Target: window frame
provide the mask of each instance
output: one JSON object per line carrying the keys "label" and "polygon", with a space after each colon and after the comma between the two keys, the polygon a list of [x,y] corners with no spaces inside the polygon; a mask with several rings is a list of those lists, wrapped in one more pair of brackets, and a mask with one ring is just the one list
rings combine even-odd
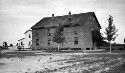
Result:
{"label": "window frame", "polygon": [[77,45],[79,41],[78,42],[78,37],[74,37],[74,45]]}
{"label": "window frame", "polygon": [[36,39],[36,45],[39,46],[39,39]]}
{"label": "window frame", "polygon": [[76,27],[74,27],[74,35],[77,35],[78,33],[76,29]]}
{"label": "window frame", "polygon": [[48,38],[48,43],[46,44],[50,45],[51,43],[51,38]]}
{"label": "window frame", "polygon": [[29,38],[31,38],[31,35],[29,33]]}
{"label": "window frame", "polygon": [[51,36],[50,29],[47,29],[47,36]]}

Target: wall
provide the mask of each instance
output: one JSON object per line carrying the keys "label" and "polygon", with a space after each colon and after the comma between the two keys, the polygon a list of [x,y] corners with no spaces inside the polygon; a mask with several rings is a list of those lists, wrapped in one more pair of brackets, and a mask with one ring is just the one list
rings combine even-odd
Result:
{"label": "wall", "polygon": [[[74,35],[74,27],[70,27],[64,28],[64,34],[66,42],[62,43],[64,44],[59,47],[64,48],[68,48],[66,47],[75,48],[80,48],[84,49],[88,48],[92,48],[92,42],[91,31],[89,30],[92,30],[88,28],[87,30],[86,27],[82,26],[78,26],[76,27],[75,28],[76,32],[77,30],[77,35]],[[56,43],[52,41],[52,36],[55,30],[55,28],[51,28],[50,30],[51,36],[47,36],[47,29],[39,29],[36,31],[37,30],[33,30],[33,48],[41,49],[48,48],[56,48],[57,47],[57,43]],[[78,37],[78,42],[79,40],[78,44],[74,44],[74,37]],[[49,46],[48,43],[48,38],[51,38],[51,43]],[[39,39],[39,45],[36,45],[36,39]],[[39,35],[37,36],[36,37],[36,32],[39,32]]]}
{"label": "wall", "polygon": [[[30,48],[32,44],[32,31],[30,29],[29,31],[25,33],[25,38],[24,45],[25,43],[24,48]],[[30,39],[29,37],[30,34]]]}
{"label": "wall", "polygon": [[[62,43],[64,44],[59,47],[63,48],[67,47],[74,48],[79,48],[83,49],[90,48],[91,50],[93,42],[92,41],[92,36],[91,31],[92,33],[92,27],[94,31],[95,30],[101,31],[100,30],[100,29],[98,25],[97,21],[94,21],[92,24],[90,21],[86,21],[86,22],[81,25],[83,26],[76,26],[75,29],[73,28],[75,27],[65,27],[64,30],[64,34],[66,42]],[[32,30],[33,35],[32,33],[33,39],[32,38],[33,43],[33,48],[37,49],[52,48],[57,48],[57,43],[53,42],[52,41],[52,36],[55,30],[55,28],[47,28],[50,29],[51,36],[47,36],[47,29],[38,29],[34,30],[36,29]],[[74,37],[78,37],[78,42],[79,40],[78,44],[74,44]],[[48,45],[48,38],[51,38],[51,45]],[[36,45],[36,39],[39,39],[39,45]],[[74,30],[75,30],[77,30],[77,35],[74,35]],[[38,34],[40,35],[36,36],[36,32],[40,33]]]}
{"label": "wall", "polygon": [[[22,40],[18,40],[18,46],[25,46],[24,41],[26,40],[24,39],[20,39]],[[22,45],[21,43],[22,41]]]}

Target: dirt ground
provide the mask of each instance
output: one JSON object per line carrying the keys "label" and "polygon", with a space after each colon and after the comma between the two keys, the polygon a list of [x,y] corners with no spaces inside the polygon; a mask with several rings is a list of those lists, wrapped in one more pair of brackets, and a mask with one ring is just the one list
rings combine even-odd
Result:
{"label": "dirt ground", "polygon": [[120,53],[121,52],[116,53],[116,52],[111,54],[108,52],[85,52],[85,53],[81,51],[82,52],[52,52],[34,51],[6,51],[0,55],[0,73],[125,73],[125,54],[124,52]]}

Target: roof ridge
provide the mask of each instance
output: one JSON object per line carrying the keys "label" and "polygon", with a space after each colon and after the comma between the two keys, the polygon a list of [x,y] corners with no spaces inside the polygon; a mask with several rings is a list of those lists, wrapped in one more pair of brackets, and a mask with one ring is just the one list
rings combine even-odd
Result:
{"label": "roof ridge", "polygon": [[[93,12],[85,12],[87,13],[83,13],[75,14],[71,14],[71,16],[76,15],[84,14],[95,13]],[[69,16],[68,13],[67,15],[57,16],[53,16],[56,17],[60,17]],[[43,19],[49,18],[53,18],[51,17],[44,17]]]}

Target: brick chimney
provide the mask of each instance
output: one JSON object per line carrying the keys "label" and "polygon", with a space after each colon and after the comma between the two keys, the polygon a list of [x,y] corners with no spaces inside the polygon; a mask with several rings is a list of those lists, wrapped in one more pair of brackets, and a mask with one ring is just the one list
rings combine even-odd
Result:
{"label": "brick chimney", "polygon": [[52,14],[52,20],[54,20],[54,14]]}

